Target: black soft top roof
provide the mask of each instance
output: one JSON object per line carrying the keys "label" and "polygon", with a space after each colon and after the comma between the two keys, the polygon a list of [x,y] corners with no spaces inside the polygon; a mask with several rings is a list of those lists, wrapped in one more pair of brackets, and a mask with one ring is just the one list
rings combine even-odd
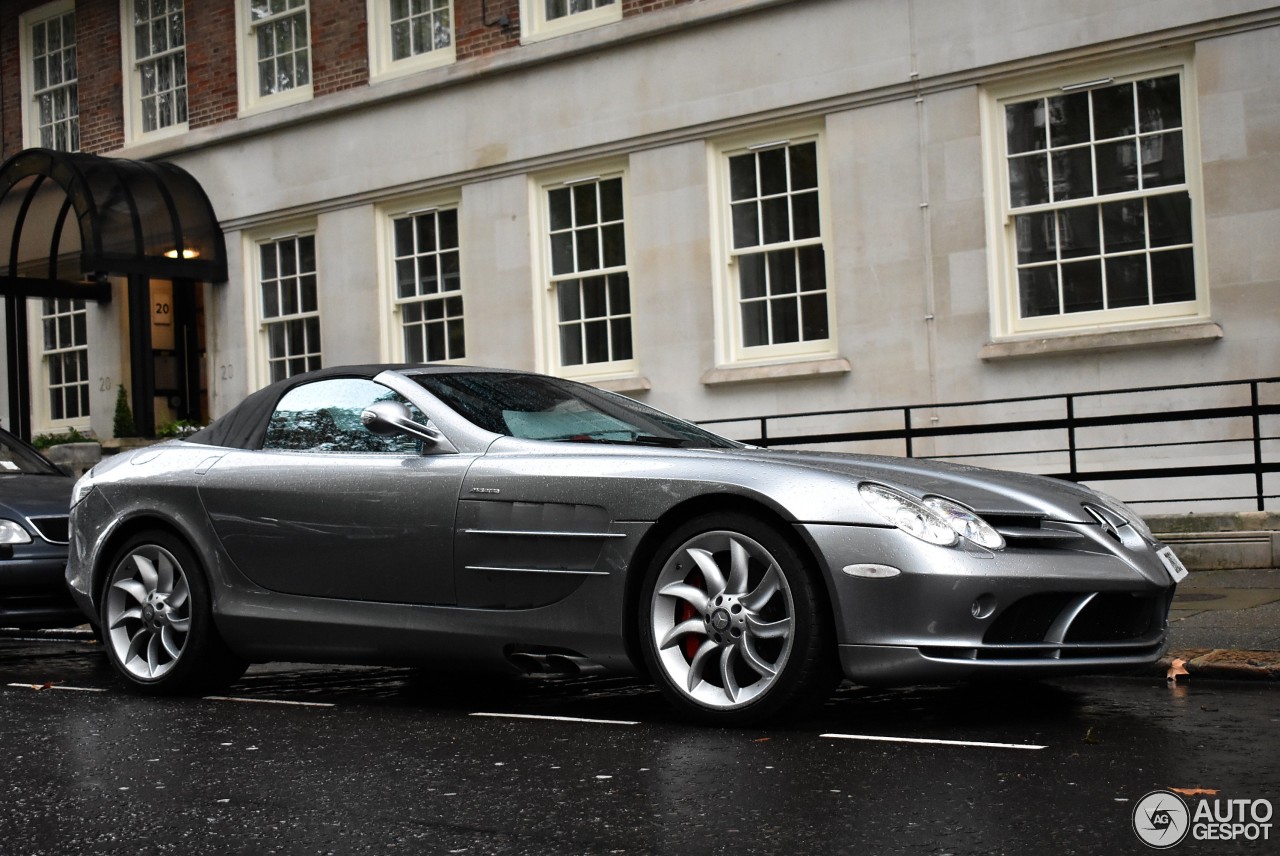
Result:
{"label": "black soft top roof", "polygon": [[186,438],[186,442],[216,446],[254,450],[262,448],[269,419],[279,400],[292,388],[316,380],[339,377],[353,377],[371,379],[386,370],[398,370],[412,368],[408,365],[357,365],[321,369],[289,377],[250,394],[238,405],[205,428]]}

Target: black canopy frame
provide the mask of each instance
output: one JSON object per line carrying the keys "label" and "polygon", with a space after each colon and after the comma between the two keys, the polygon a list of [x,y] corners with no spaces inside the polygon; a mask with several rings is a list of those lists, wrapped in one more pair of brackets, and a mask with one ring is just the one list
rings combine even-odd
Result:
{"label": "black canopy frame", "polygon": [[[30,438],[30,372],[25,301],[29,298],[63,298],[111,301],[110,275],[128,277],[131,374],[135,420],[145,434],[155,429],[152,403],[155,381],[151,357],[149,280],[163,278],[188,289],[199,282],[221,283],[228,281],[225,240],[210,201],[198,181],[182,168],[169,163],[138,161],[45,149],[26,149],[0,164],[0,265],[0,294],[5,297],[10,419],[14,433]],[[85,278],[79,282],[59,276],[68,264],[62,246],[79,238],[77,267]],[[73,235],[64,234],[73,215],[76,229]],[[47,253],[40,250],[44,233],[49,236]],[[55,204],[37,204],[50,193]],[[43,267],[44,275],[32,274]]]}

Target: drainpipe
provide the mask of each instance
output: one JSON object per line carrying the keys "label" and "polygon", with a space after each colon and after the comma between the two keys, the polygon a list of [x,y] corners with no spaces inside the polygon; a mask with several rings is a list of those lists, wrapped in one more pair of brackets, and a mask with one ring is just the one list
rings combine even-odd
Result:
{"label": "drainpipe", "polygon": [[[920,86],[916,37],[915,0],[908,0],[911,78],[916,109],[920,187],[921,234],[923,255],[924,318],[926,337],[929,391],[929,402],[939,401],[937,367],[936,290],[932,241],[932,220],[930,208],[930,194],[928,152],[928,125],[925,99]],[[930,414],[930,424],[936,424],[939,418],[935,409]]]}

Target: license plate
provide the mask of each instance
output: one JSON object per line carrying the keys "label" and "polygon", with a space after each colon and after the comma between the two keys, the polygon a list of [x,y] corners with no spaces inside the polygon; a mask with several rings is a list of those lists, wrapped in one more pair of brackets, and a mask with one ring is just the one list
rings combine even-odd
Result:
{"label": "license plate", "polygon": [[1169,547],[1165,547],[1158,551],[1158,555],[1172,579],[1175,583],[1179,582],[1188,575],[1188,570]]}

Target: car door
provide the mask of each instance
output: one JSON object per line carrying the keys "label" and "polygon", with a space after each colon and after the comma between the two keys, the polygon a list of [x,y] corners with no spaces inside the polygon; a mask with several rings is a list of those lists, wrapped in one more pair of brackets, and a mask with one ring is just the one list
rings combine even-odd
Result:
{"label": "car door", "polygon": [[[360,378],[330,378],[299,386],[282,397],[271,418],[262,450],[229,452],[216,461],[201,480],[200,495],[214,529],[231,560],[253,583],[272,591],[316,597],[417,604],[453,604],[455,600],[452,568],[454,519],[461,481],[474,456],[450,451],[422,454],[418,440],[407,437],[377,437],[362,426],[359,413],[375,401],[390,399],[408,403],[388,387]],[[426,423],[422,414],[411,408],[415,419]]]}

